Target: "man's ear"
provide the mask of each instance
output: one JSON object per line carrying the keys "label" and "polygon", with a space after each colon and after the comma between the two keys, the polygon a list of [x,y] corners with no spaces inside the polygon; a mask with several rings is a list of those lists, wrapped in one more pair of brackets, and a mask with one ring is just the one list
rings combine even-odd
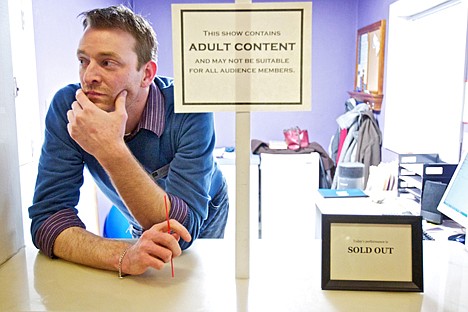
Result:
{"label": "man's ear", "polygon": [[141,82],[141,86],[144,87],[144,88],[149,86],[153,81],[156,75],[157,71],[157,65],[155,61],[152,60],[150,61],[144,65],[144,74],[143,78]]}

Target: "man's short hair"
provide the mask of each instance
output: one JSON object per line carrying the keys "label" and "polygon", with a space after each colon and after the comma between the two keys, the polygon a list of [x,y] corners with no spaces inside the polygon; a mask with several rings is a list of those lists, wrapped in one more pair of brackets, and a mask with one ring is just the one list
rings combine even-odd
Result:
{"label": "man's short hair", "polygon": [[123,5],[118,5],[105,8],[94,9],[80,13],[78,17],[82,17],[83,28],[91,27],[98,29],[119,29],[129,33],[135,38],[136,42],[134,49],[138,59],[138,69],[151,60],[157,61],[157,48],[158,46],[156,34],[149,21],[140,15],[135,13],[130,9]]}

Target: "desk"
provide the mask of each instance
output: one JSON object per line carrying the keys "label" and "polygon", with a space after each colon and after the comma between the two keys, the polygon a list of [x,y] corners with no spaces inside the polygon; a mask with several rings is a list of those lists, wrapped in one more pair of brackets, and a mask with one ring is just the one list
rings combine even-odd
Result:
{"label": "desk", "polygon": [[230,240],[199,240],[179,258],[174,259],[175,278],[171,278],[170,266],[166,266],[162,271],[151,270],[140,276],[131,276],[119,279],[116,272],[98,270],[58,260],[51,260],[28,246],[0,267],[0,311],[176,311],[261,311],[429,311],[468,311],[468,254],[460,243],[450,242],[424,241],[424,293],[349,291],[321,291],[321,240],[306,240],[293,232],[287,237],[291,242],[278,244],[277,240],[254,240],[251,245],[251,278],[247,280],[235,280],[234,242]]}
{"label": "desk", "polygon": [[375,215],[388,215],[401,214],[405,212],[410,212],[411,214],[418,215],[420,214],[420,209],[418,204],[408,199],[400,198],[390,194],[380,196],[379,199],[384,199],[380,203],[376,202],[373,197],[338,198],[324,198],[318,192],[315,198],[316,210],[316,225],[315,238],[321,238],[321,225],[322,215],[326,214]]}
{"label": "desk", "polygon": [[[369,215],[398,215],[406,213],[410,213],[414,215],[420,215],[420,205],[411,199],[398,197],[390,193],[377,197],[380,199],[385,198],[381,203],[376,202],[374,196],[368,197],[344,198],[323,198],[321,195],[317,194],[315,202],[316,208],[315,238],[321,239],[321,222],[323,214],[336,214]],[[444,221],[444,224],[439,226],[427,223],[423,220],[423,229],[436,239],[445,240],[451,235],[463,233],[463,228],[454,222]]]}

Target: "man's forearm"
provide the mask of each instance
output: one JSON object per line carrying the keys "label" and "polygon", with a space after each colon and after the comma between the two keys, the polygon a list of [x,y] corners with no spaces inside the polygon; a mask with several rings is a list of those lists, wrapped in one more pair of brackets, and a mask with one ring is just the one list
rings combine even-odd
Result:
{"label": "man's forearm", "polygon": [[55,256],[72,262],[81,264],[96,268],[110,270],[117,270],[118,268],[119,258],[123,251],[131,245],[123,241],[106,239],[95,235],[82,228],[76,227],[70,227],[60,233],[55,241],[53,250]]}
{"label": "man's forearm", "polygon": [[[145,230],[153,225],[165,220],[165,209],[164,196],[167,194],[158,186],[141,166],[131,153],[126,146],[121,146],[118,150],[114,151],[110,157],[103,158],[99,161],[105,169],[123,201],[134,217],[142,226]],[[168,198],[167,203],[169,210],[171,206]]]}

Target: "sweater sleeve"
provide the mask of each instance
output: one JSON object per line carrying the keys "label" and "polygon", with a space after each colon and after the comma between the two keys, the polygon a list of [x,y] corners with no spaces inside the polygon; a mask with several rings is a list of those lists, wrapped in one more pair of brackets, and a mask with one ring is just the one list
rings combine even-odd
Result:
{"label": "sweater sleeve", "polygon": [[77,216],[72,209],[62,209],[46,219],[41,225],[37,231],[35,238],[36,238],[35,243],[44,254],[51,258],[55,257],[54,256],[53,251],[53,246],[56,239],[59,234],[66,229],[72,227],[78,227],[85,228],[84,224]]}
{"label": "sweater sleeve", "polygon": [[54,97],[48,111],[45,122],[45,135],[38,166],[38,172],[32,206],[28,208],[31,221],[31,233],[34,244],[46,254],[52,257],[52,250],[55,239],[64,229],[73,226],[85,227],[79,218],[76,206],[79,200],[80,188],[83,183],[83,171],[84,167],[82,150],[72,139],[68,134],[66,113],[70,108],[78,85],[69,85],[58,92]]}
{"label": "sweater sleeve", "polygon": [[169,199],[171,202],[171,209],[169,218],[179,221],[183,226],[187,219],[188,211],[188,207],[186,203],[181,199],[178,197],[171,194],[168,194]]}

